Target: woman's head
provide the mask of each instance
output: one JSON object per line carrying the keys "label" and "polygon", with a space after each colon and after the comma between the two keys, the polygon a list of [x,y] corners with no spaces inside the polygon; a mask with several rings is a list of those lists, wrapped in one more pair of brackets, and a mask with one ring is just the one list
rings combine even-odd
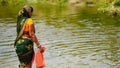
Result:
{"label": "woman's head", "polygon": [[25,8],[28,13],[29,16],[31,17],[32,16],[33,8],[30,6],[26,6],[22,7]]}
{"label": "woman's head", "polygon": [[24,6],[23,8],[19,13],[19,15],[26,16],[24,17],[29,17],[29,19],[32,15],[33,9],[31,6],[26,6],[28,5]]}

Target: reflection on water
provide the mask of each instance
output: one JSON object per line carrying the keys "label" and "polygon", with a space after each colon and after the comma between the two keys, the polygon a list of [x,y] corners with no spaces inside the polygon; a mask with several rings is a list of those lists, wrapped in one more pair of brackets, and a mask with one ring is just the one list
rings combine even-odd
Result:
{"label": "reflection on water", "polygon": [[[119,25],[120,26],[119,22],[120,22],[119,18],[114,18],[107,15],[101,14],[96,12],[95,8],[89,8],[82,9],[71,8],[75,10],[68,10],[74,12],[66,13],[62,13],[67,11],[59,11],[63,14],[59,14],[62,16],[51,17],[47,16],[47,18],[43,18],[40,16],[36,14],[34,14],[34,22],[36,22],[35,27],[36,25],[36,34],[39,40],[47,49],[45,53],[44,54],[45,56],[46,68],[119,68],[120,66],[120,45],[119,47],[120,41],[120,29]],[[0,44],[0,68],[17,68],[19,63],[14,49],[13,47],[13,43],[15,38],[16,33],[15,30],[16,23],[15,25],[15,18],[7,17],[6,15],[6,18],[0,18],[0,37],[1,35]],[[35,48],[35,52],[37,50],[36,46]],[[34,63],[33,68],[35,68],[35,64]],[[38,10],[34,12],[38,12],[40,10]],[[35,7],[38,8],[40,7]],[[41,10],[40,11],[42,14]]]}

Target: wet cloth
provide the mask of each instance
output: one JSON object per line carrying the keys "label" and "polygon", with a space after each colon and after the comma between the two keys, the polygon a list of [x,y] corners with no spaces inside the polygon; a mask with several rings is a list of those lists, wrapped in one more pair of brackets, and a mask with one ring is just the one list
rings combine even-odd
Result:
{"label": "wet cloth", "polygon": [[21,64],[25,64],[26,66],[31,64],[33,56],[34,56],[33,43],[30,39],[26,38],[23,38],[22,35],[24,31],[25,27],[26,29],[26,24],[31,21],[29,21],[30,19],[30,18],[26,10],[25,9],[24,7],[19,13],[19,15],[17,21],[17,35],[14,45],[16,49],[16,52],[18,56],[18,58]]}
{"label": "wet cloth", "polygon": [[46,47],[43,47],[43,51],[38,50],[35,57],[36,64],[36,68],[44,68],[45,66],[45,62],[43,52],[44,54],[45,48]]}

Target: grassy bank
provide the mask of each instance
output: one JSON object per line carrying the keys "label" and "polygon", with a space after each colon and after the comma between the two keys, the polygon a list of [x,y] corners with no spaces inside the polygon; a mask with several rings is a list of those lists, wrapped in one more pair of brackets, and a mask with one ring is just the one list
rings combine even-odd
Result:
{"label": "grassy bank", "polygon": [[26,5],[33,4],[31,5],[36,4],[48,4],[61,5],[66,5],[68,2],[68,0],[0,0],[0,4],[1,6],[12,5],[24,5],[28,4]]}
{"label": "grassy bank", "polygon": [[98,8],[98,10],[104,12],[102,13],[106,13],[114,16],[120,16],[120,0],[108,0],[106,1],[102,1],[97,4]]}
{"label": "grassy bank", "polygon": [[59,6],[69,6],[67,5],[74,6],[97,6],[98,7],[98,11],[102,11],[101,12],[109,14],[115,16],[120,15],[120,0],[0,0],[0,4],[1,6],[12,5],[14,6],[19,5],[23,6],[24,5],[38,5],[42,4],[40,5],[44,4],[45,6],[45,4],[49,5],[50,3],[50,5]]}

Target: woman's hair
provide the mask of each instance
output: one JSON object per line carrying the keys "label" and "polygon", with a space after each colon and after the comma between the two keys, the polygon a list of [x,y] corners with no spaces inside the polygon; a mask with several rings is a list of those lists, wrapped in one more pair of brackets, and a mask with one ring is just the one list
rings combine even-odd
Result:
{"label": "woman's hair", "polygon": [[22,8],[19,12],[19,16],[28,17],[29,17],[29,15],[26,9],[24,8]]}
{"label": "woman's hair", "polygon": [[31,6],[26,5],[22,8],[28,9],[32,10],[30,11],[33,12],[33,7]]}
{"label": "woman's hair", "polygon": [[33,11],[33,7],[31,6],[29,6],[31,10],[32,13]]}
{"label": "woman's hair", "polygon": [[33,7],[29,6],[24,6],[19,12],[19,16],[30,17],[27,10],[25,9],[27,8],[31,10],[32,13],[33,11]]}

